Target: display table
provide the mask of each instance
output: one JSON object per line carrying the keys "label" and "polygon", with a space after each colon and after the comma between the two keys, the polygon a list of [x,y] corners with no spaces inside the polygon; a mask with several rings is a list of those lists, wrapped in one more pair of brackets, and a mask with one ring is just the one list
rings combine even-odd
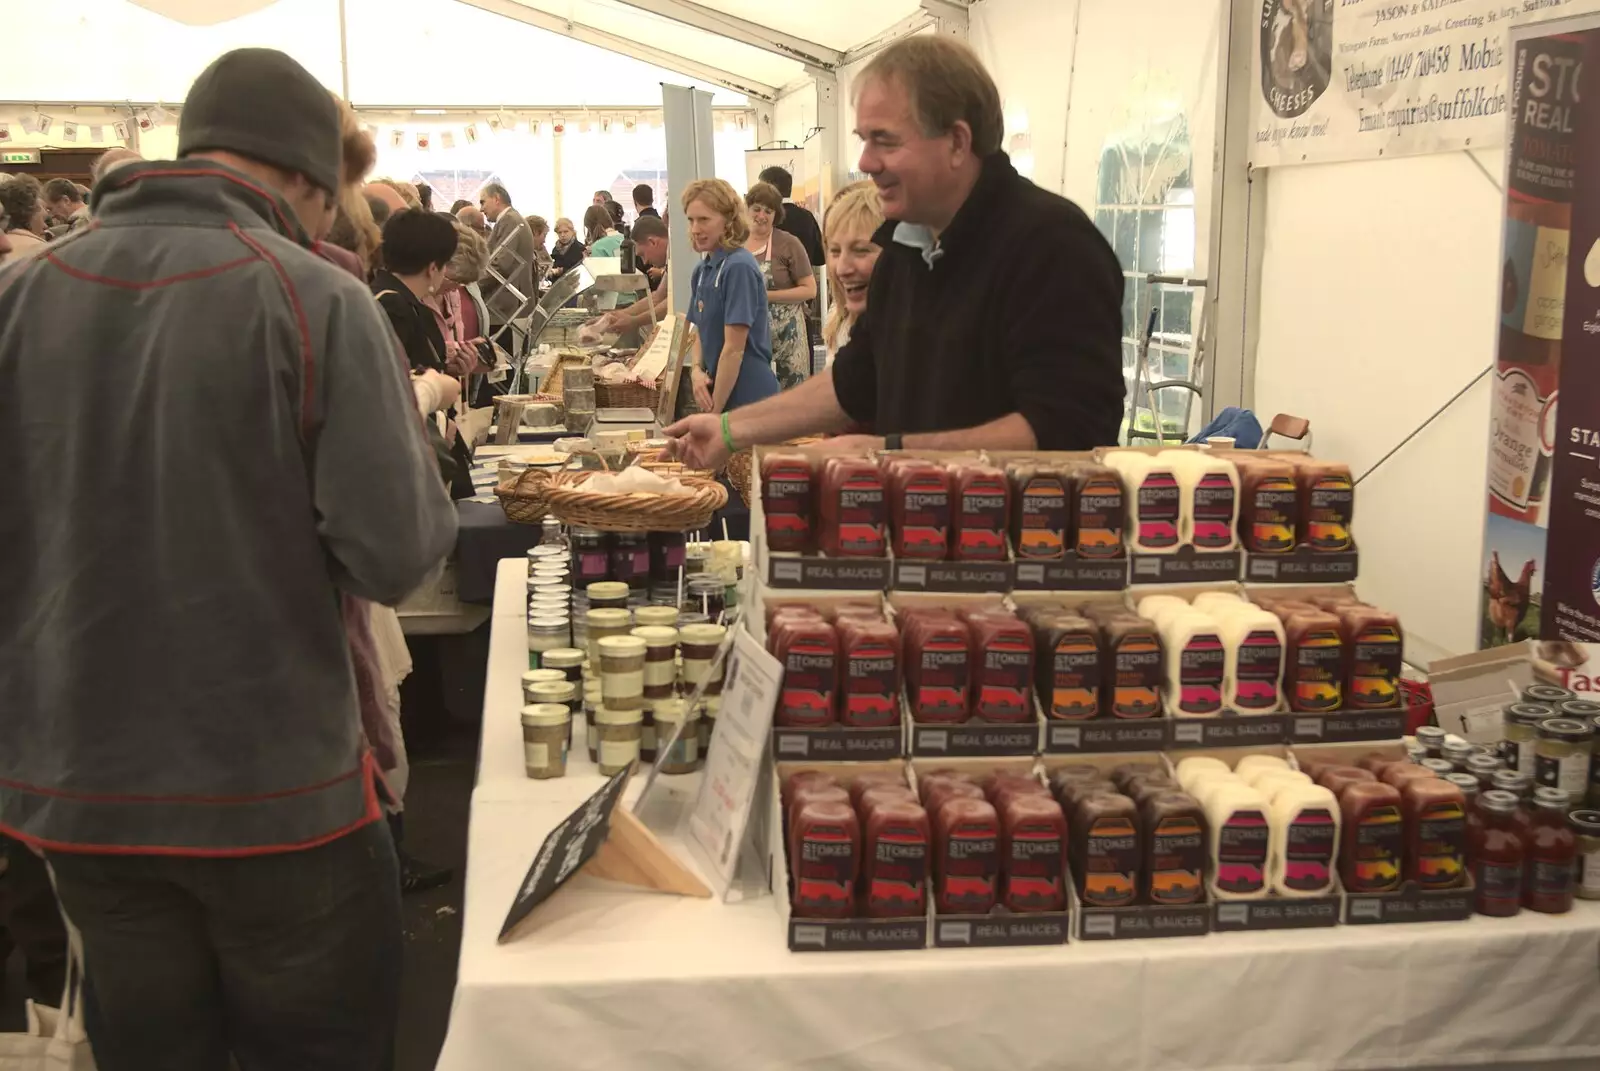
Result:
{"label": "display table", "polygon": [[[531,1068],[898,1069],[1149,1071],[1509,1067],[1600,1068],[1600,904],[1582,902],[1566,917],[1523,913],[1513,919],[1211,935],[1199,938],[1087,943],[1041,948],[809,954],[787,952],[778,907],[771,897],[734,905],[630,891],[580,876],[539,909],[537,926],[506,947],[495,943],[504,915],[544,836],[602,781],[583,753],[581,724],[567,778],[532,782],[521,771],[518,677],[525,668],[524,561],[500,563],[493,615],[479,776],[472,804],[463,935],[456,993],[440,1071]],[[693,778],[678,778],[670,791],[688,796]]]}

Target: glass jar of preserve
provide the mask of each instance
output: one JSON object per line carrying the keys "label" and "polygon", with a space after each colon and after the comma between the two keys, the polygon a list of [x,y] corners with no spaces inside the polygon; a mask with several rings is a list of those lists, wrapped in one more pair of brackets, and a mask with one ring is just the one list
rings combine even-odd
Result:
{"label": "glass jar of preserve", "polygon": [[1514,769],[1502,769],[1495,772],[1492,779],[1494,789],[1509,792],[1516,796],[1519,801],[1530,797],[1533,789],[1533,784],[1531,776]]}
{"label": "glass jar of preserve", "polygon": [[570,575],[575,586],[606,579],[609,569],[609,561],[605,536],[599,531],[589,527],[578,526],[571,529],[569,542],[570,550]]}
{"label": "glass jar of preserve", "polygon": [[639,760],[642,735],[643,709],[623,710],[611,710],[603,705],[596,709],[595,726],[595,753],[600,775],[608,777],[613,776]]}
{"label": "glass jar of preserve", "polygon": [[1516,820],[1520,801],[1510,792],[1491,790],[1480,794],[1477,807],[1479,821],[1472,845],[1473,869],[1475,884],[1475,911],[1486,916],[1505,917],[1519,913],[1521,906],[1525,848]]}
{"label": "glass jar of preserve", "polygon": [[1420,726],[1415,733],[1415,740],[1422,746],[1426,753],[1425,757],[1441,758],[1442,754],[1441,750],[1447,734],[1444,729],[1436,726]]}
{"label": "glass jar of preserve", "polygon": [[1493,775],[1503,767],[1501,760],[1493,756],[1484,754],[1473,754],[1467,761],[1465,773],[1475,778],[1481,791],[1493,788]]}
{"label": "glass jar of preserve", "polygon": [[1586,810],[1571,811],[1567,819],[1577,837],[1577,860],[1575,867],[1575,896],[1589,900],[1600,900],[1600,810]]}
{"label": "glass jar of preserve", "polygon": [[1567,820],[1567,801],[1562,790],[1546,787],[1536,790],[1529,826],[1524,873],[1524,907],[1544,913],[1564,913],[1571,910],[1574,896],[1574,863],[1577,853],[1577,837]]}
{"label": "glass jar of preserve", "polygon": [[1477,808],[1477,801],[1482,789],[1477,779],[1469,774],[1452,773],[1443,779],[1461,790],[1464,799],[1466,863],[1469,873],[1472,867],[1475,841],[1481,828],[1482,820]]}
{"label": "glass jar of preserve", "polygon": [[587,585],[586,592],[588,596],[590,609],[610,608],[615,609],[628,609],[629,588],[626,583],[619,581],[599,581]]}
{"label": "glass jar of preserve", "polygon": [[1431,772],[1435,777],[1442,777],[1452,772],[1465,772],[1465,759],[1459,766],[1450,759],[1439,759],[1425,758],[1421,763],[1417,764],[1421,769]]}
{"label": "glass jar of preserve", "polygon": [[600,664],[599,640],[607,637],[628,635],[633,627],[631,611],[625,608],[611,608],[589,609],[586,614],[586,646],[591,674],[598,673]]}
{"label": "glass jar of preserve", "polygon": [[1446,762],[1457,772],[1465,772],[1467,759],[1473,754],[1473,746],[1467,741],[1457,738],[1447,738],[1441,746],[1439,760]]}
{"label": "glass jar of preserve", "polygon": [[1535,781],[1540,786],[1560,789],[1566,793],[1569,807],[1581,806],[1587,794],[1591,759],[1594,745],[1595,731],[1593,726],[1583,720],[1559,718],[1546,718],[1538,726],[1535,748]]}
{"label": "glass jar of preserve", "polygon": [[537,703],[522,707],[521,715],[526,775],[534,779],[548,779],[564,776],[570,737],[571,712],[565,704]]}
{"label": "glass jar of preserve", "polygon": [[1555,709],[1542,703],[1520,702],[1508,705],[1503,712],[1505,751],[1506,762],[1509,767],[1532,777],[1535,772],[1535,748],[1538,727],[1541,722],[1555,715]]}

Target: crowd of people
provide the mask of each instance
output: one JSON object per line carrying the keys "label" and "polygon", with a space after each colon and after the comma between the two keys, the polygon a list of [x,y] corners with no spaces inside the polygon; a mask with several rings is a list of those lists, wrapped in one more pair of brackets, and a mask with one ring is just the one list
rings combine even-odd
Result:
{"label": "crowd of people", "polygon": [[[436,571],[455,543],[454,498],[470,494],[471,412],[511,364],[509,327],[548,282],[585,261],[630,251],[653,287],[598,322],[604,331],[646,330],[667,308],[668,223],[647,184],[634,190],[634,216],[599,190],[582,222],[523,215],[502,183],[439,211],[426,185],[369,177],[377,150],[353,111],[284,53],[244,48],[219,57],[195,82],[181,111],[176,162],[112,149],[95,164],[92,193],[67,181],[0,176],[0,414],[9,479],[1,498],[0,626],[0,937],[23,948],[38,998],[49,1003],[62,988],[65,917],[82,936],[85,1016],[100,1069],[344,1071],[388,1066],[398,1005],[401,894],[450,876],[404,852],[406,760],[397,692],[410,660],[392,607]],[[864,181],[837,191],[819,222],[793,199],[792,176],[771,168],[743,195],[719,178],[686,182],[671,207],[693,250],[683,417],[666,430],[678,455],[712,469],[741,447],[822,432],[849,448],[1085,448],[1115,443],[1122,409],[1121,266],[1079,208],[1018,176],[1003,151],[999,92],[969,48],[928,34],[883,49],[856,80]],[[824,264],[830,314],[809,323]],[[828,358],[813,369],[812,336]]]}

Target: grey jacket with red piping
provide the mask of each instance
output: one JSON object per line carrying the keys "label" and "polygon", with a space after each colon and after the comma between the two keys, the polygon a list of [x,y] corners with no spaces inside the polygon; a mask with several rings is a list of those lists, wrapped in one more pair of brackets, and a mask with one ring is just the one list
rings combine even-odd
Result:
{"label": "grey jacket with red piping", "polygon": [[193,159],[118,167],[96,189],[94,223],[0,271],[0,568],[0,830],[33,845],[64,851],[230,856],[292,850],[322,844],[379,817],[371,756],[363,745],[339,592],[392,603],[416,586],[454,543],[455,521],[387,323],[362,284],[313,254],[287,205],[251,178],[212,161]]}

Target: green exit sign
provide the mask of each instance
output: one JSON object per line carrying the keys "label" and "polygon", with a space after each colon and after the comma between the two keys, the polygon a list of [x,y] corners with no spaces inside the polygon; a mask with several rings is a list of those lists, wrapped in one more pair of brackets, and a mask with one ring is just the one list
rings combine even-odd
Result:
{"label": "green exit sign", "polygon": [[40,153],[36,150],[13,150],[0,152],[0,164],[40,164]]}

